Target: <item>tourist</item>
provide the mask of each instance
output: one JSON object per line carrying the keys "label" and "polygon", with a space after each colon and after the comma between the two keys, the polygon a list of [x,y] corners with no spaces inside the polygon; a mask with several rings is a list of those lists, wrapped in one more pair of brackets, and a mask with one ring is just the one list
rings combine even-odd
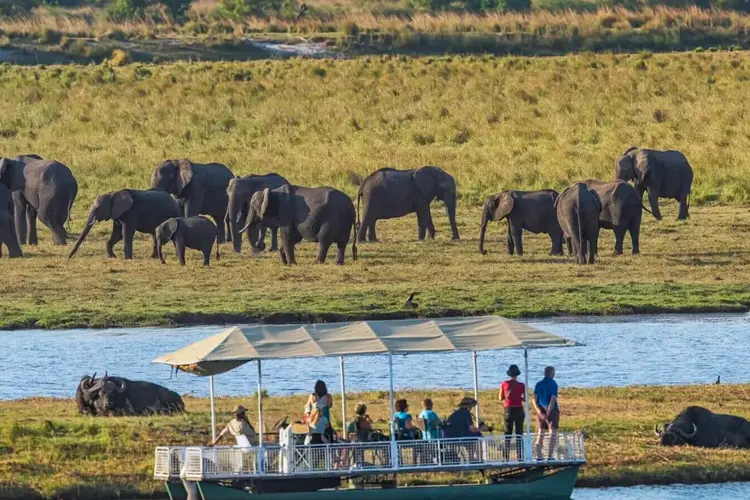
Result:
{"label": "tourist", "polygon": [[478,437],[482,436],[480,426],[474,425],[474,416],[470,410],[475,407],[478,401],[471,397],[464,397],[459,404],[459,407],[446,419],[443,429],[443,437],[449,438]]}
{"label": "tourist", "polygon": [[321,444],[333,442],[333,430],[330,424],[330,409],[333,404],[332,397],[328,393],[326,385],[323,381],[319,380],[315,383],[314,391],[310,395],[305,406],[305,420],[308,426],[308,435],[304,444]]}
{"label": "tourist", "polygon": [[350,434],[354,436],[353,440],[357,442],[365,442],[369,440],[369,436],[372,431],[372,421],[370,417],[367,413],[367,406],[363,403],[358,403],[355,409],[355,417],[349,425],[347,431]]}
{"label": "tourist", "polygon": [[234,418],[228,422],[225,427],[210,446],[215,446],[225,435],[230,434],[236,438],[237,446],[243,448],[251,448],[251,442],[256,441],[256,433],[247,418],[246,414],[247,410],[243,406],[239,405],[233,409]]}
{"label": "tourist", "polygon": [[525,416],[524,407],[524,403],[526,399],[526,386],[516,378],[522,373],[516,364],[512,364],[507,371],[508,379],[503,382],[500,389],[499,398],[504,407],[504,427],[505,435],[519,434],[523,434],[523,427]]}
{"label": "tourist", "polygon": [[415,431],[411,414],[408,413],[408,403],[406,399],[400,399],[395,402],[395,412],[392,418],[397,439],[405,440],[414,439]]}
{"label": "tourist", "polygon": [[544,378],[536,384],[534,391],[534,397],[533,402],[537,413],[538,429],[539,433],[536,443],[536,455],[538,459],[543,459],[543,441],[547,430],[550,433],[548,459],[552,459],[555,453],[557,442],[557,432],[559,424],[558,384],[554,381],[555,371],[554,367],[548,366],[544,370]]}
{"label": "tourist", "polygon": [[425,398],[422,403],[423,408],[422,412],[418,415],[418,419],[422,422],[424,428],[423,439],[427,440],[440,439],[440,420],[437,414],[433,410],[433,401],[429,398]]}

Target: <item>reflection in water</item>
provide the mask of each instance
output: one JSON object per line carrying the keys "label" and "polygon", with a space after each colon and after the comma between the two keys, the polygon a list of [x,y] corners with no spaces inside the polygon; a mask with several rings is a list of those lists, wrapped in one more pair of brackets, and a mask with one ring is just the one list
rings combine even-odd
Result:
{"label": "reflection in water", "polygon": [[[750,382],[750,373],[745,369],[750,335],[750,314],[722,314],[558,319],[531,322],[534,326],[586,343],[583,347],[546,349],[529,352],[530,380],[539,379],[545,365],[555,365],[560,386],[592,387],[643,384],[692,384],[713,382],[719,373],[725,383]],[[163,384],[180,393],[208,394],[208,381],[183,373],[170,380],[169,367],[150,363],[153,358],[219,332],[219,325],[175,329],[159,328],[51,331],[16,331],[0,333],[0,371],[3,375],[0,385],[0,400],[34,396],[71,397],[82,374],[104,371],[134,379],[144,379]],[[395,383],[398,388],[472,387],[471,357],[468,352],[438,355],[417,355],[394,358]],[[316,378],[325,379],[334,392],[338,384],[339,366],[337,358],[268,361],[264,363],[264,384],[271,395],[309,392]],[[385,357],[353,357],[346,360],[347,391],[387,390],[387,363]],[[499,385],[509,364],[516,363],[523,369],[523,357],[520,350],[481,353],[479,357],[480,386],[493,389]],[[218,395],[247,395],[255,392],[257,369],[247,366],[216,377],[216,387]]]}
{"label": "reflection in water", "polygon": [[732,483],[697,485],[644,486],[613,488],[589,489],[581,488],[574,490],[573,500],[704,500],[745,499],[750,498],[750,483]]}

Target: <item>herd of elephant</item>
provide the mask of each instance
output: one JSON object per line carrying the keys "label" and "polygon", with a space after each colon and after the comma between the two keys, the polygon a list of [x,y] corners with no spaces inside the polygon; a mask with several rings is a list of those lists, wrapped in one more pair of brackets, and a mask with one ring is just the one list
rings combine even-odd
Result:
{"label": "herd of elephant", "polygon": [[[324,263],[331,245],[338,245],[337,264],[343,264],[348,243],[352,239],[352,258],[357,259],[356,241],[377,241],[376,221],[416,213],[419,239],[436,236],[429,205],[438,198],[445,205],[454,241],[460,239],[456,221],[457,188],[454,177],[433,165],[410,170],[378,169],[360,183],[356,209],[350,196],[331,187],[297,187],[278,174],[235,176],[229,168],[219,163],[200,164],[181,159],[165,161],[155,168],[148,190],[124,189],[99,195],[94,201],[84,227],[68,257],[74,256],[96,222],[112,220],[113,224],[105,253],[114,258],[114,246],[123,239],[125,259],[132,258],[135,232],[150,234],[153,242],[152,257],[164,260],[163,245],[172,240],[180,263],[185,266],[185,248],[202,251],[205,266],[209,264],[214,243],[218,259],[218,244],[230,240],[235,252],[240,252],[243,231],[253,252],[265,250],[265,231],[271,230],[271,251],[278,250],[282,264],[296,264],[294,248],[302,239],[319,243],[317,262]],[[687,219],[693,171],[682,152],[630,148],[615,160],[615,180],[575,182],[561,193],[551,190],[529,191],[503,191],[487,198],[482,211],[479,250],[483,255],[487,222],[508,219],[507,252],[523,254],[522,231],[548,234],[552,241],[551,255],[563,255],[563,242],[580,264],[595,262],[600,227],[615,231],[615,254],[621,254],[626,232],[631,236],[633,254],[638,253],[643,194],[647,192],[652,215],[661,220],[658,198],[669,198],[679,201],[679,219]],[[67,244],[66,226],[78,191],[77,181],[69,168],[56,160],[45,160],[35,154],[0,159],[0,257],[4,243],[11,257],[22,256],[21,244],[37,244],[36,218],[51,230],[55,244]],[[362,201],[361,224],[359,209]]]}

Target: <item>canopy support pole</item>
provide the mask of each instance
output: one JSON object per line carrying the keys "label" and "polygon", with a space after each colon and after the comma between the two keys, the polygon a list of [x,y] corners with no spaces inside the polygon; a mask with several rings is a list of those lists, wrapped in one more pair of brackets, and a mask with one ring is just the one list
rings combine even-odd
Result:
{"label": "canopy support pole", "polygon": [[478,377],[477,356],[477,352],[472,350],[473,370],[473,380],[474,394],[474,398],[477,402],[476,407],[476,413],[477,425],[479,424],[480,418],[479,392],[478,385]]}
{"label": "canopy support pole", "polygon": [[395,437],[396,431],[393,416],[395,403],[394,402],[394,388],[393,365],[393,355],[389,353],[389,379],[390,383],[389,388],[389,397],[390,407],[388,412],[390,425],[390,438],[391,462],[392,468],[397,470],[399,468],[397,448]]}
{"label": "canopy support pole", "polygon": [[347,440],[346,430],[347,430],[346,407],[345,375],[344,358],[343,356],[340,356],[340,381],[341,385],[342,415],[342,436]]}
{"label": "canopy support pole", "polygon": [[261,361],[259,358],[257,367],[258,371],[257,387],[258,399],[258,415],[259,427],[258,431],[259,441],[258,468],[258,473],[261,475],[265,474],[265,453],[263,443],[264,445],[264,429],[262,407],[263,407],[262,400],[262,372]]}
{"label": "canopy support pole", "polygon": [[529,378],[528,371],[529,371],[528,364],[528,349],[524,348],[524,376],[526,393],[524,398],[525,410],[525,427],[526,435],[524,441],[524,459],[526,463],[532,462],[532,448],[531,441],[530,418],[529,403],[528,399],[530,394],[528,382]]}
{"label": "canopy support pole", "polygon": [[211,420],[212,442],[216,442],[216,422],[215,399],[215,395],[214,376],[210,374],[209,378],[210,390],[210,402]]}

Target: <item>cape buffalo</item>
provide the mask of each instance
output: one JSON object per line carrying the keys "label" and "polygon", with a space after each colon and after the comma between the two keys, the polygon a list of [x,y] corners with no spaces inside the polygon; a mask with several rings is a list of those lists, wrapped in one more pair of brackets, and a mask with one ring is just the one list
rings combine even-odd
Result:
{"label": "cape buffalo", "polygon": [[120,377],[105,376],[97,380],[93,377],[84,377],[78,387],[76,394],[76,400],[80,412],[95,415],[141,415],[183,413],[185,408],[181,397],[176,393],[162,386],[148,382],[134,381]]}
{"label": "cape buffalo", "polygon": [[750,448],[750,421],[740,417],[724,414],[717,414],[705,408],[695,406],[691,406],[684,409],[671,423],[666,422],[661,430],[656,425],[654,430],[659,440],[659,444],[667,446],[680,445],[691,445],[703,447],[725,447]]}

